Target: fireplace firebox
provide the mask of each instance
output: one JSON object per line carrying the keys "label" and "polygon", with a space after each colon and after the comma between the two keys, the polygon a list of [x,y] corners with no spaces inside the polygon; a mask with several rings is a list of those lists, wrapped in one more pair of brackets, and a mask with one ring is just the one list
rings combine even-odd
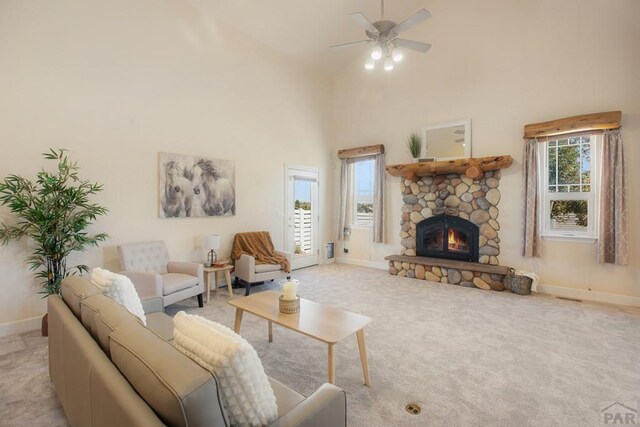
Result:
{"label": "fireplace firebox", "polygon": [[473,262],[478,262],[479,256],[479,228],[471,222],[462,218],[442,214],[428,218],[418,223],[416,227],[416,254],[420,256],[440,258]]}

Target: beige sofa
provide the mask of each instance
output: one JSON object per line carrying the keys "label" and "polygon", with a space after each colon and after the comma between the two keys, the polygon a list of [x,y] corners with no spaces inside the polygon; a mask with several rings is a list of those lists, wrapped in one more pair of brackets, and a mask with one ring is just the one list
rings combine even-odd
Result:
{"label": "beige sofa", "polygon": [[[171,318],[162,312],[163,304],[160,298],[143,300],[147,321],[147,327],[123,307],[101,293],[87,280],[78,276],[70,276],[63,281],[61,288],[62,297],[54,295],[48,298],[49,327],[49,362],[50,374],[57,394],[71,426],[93,427],[112,426],[168,426],[198,427],[229,426],[215,376],[181,353],[171,344],[173,327]],[[346,396],[344,390],[325,383],[307,398],[277,381],[270,379],[277,401],[279,417],[271,426],[346,426]]]}

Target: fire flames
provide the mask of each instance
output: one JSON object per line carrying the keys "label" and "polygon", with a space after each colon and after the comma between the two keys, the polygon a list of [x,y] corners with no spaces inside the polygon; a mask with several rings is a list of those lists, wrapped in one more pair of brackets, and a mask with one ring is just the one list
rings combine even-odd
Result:
{"label": "fire flames", "polygon": [[448,231],[448,246],[449,250],[454,250],[463,251],[468,249],[466,243],[466,239],[462,239],[460,235],[454,229],[450,228]]}

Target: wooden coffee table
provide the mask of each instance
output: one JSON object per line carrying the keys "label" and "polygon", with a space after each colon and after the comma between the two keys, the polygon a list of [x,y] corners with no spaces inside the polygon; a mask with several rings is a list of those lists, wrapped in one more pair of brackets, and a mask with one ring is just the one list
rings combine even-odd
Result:
{"label": "wooden coffee table", "polygon": [[268,320],[269,343],[273,341],[272,322],[328,344],[328,382],[335,384],[334,344],[355,333],[357,339],[364,378],[364,384],[369,387],[370,383],[366,352],[366,348],[363,328],[373,320],[368,317],[300,298],[300,312],[295,314],[284,314],[279,312],[279,297],[282,293],[275,291],[266,291],[253,294],[246,297],[232,299],[228,303],[236,308],[234,331],[239,334],[244,311]]}

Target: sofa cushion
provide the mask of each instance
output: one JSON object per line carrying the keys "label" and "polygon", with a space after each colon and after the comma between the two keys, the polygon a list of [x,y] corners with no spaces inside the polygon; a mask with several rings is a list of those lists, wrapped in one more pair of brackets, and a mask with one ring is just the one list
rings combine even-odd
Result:
{"label": "sofa cushion", "polygon": [[113,331],[122,326],[128,327],[133,324],[140,324],[140,320],[124,307],[105,295],[99,294],[94,294],[84,299],[81,303],[81,320],[84,327],[98,343],[104,352],[108,355],[110,354],[109,345],[109,336]]}
{"label": "sofa cushion", "polygon": [[65,303],[71,310],[78,319],[81,315],[80,306],[80,302],[89,296],[100,292],[95,286],[83,277],[76,275],[71,275],[62,280],[61,285],[61,294]]}
{"label": "sofa cushion", "polygon": [[189,288],[198,285],[198,278],[196,277],[180,273],[167,273],[162,275],[163,287],[163,294],[166,295],[172,294],[181,290]]}
{"label": "sofa cushion", "polygon": [[104,269],[97,267],[92,269],[90,279],[93,284],[106,296],[112,299],[119,304],[123,306],[130,312],[138,317],[142,323],[146,325],[146,319],[144,310],[139,296],[131,280],[126,276],[114,273]]}
{"label": "sofa cushion", "polygon": [[153,331],[159,336],[164,339],[168,341],[173,341],[173,321],[171,317],[166,314],[162,312],[155,312],[147,315],[147,328]]}
{"label": "sofa cushion", "polygon": [[255,272],[258,273],[263,273],[275,271],[278,271],[282,269],[280,265],[274,264],[257,264],[255,268]]}
{"label": "sofa cushion", "polygon": [[251,426],[260,426],[269,424],[278,418],[278,408],[275,396],[256,351],[246,340],[228,328],[199,316],[178,312],[174,318],[174,346],[203,367],[215,374],[219,381],[225,409],[232,425]]}
{"label": "sofa cushion", "polygon": [[137,392],[163,421],[167,425],[175,426],[204,427],[230,425],[223,411],[216,379],[211,373],[201,367],[179,351],[169,343],[138,322],[131,327],[119,328],[112,333],[110,341],[111,360],[117,367]]}

